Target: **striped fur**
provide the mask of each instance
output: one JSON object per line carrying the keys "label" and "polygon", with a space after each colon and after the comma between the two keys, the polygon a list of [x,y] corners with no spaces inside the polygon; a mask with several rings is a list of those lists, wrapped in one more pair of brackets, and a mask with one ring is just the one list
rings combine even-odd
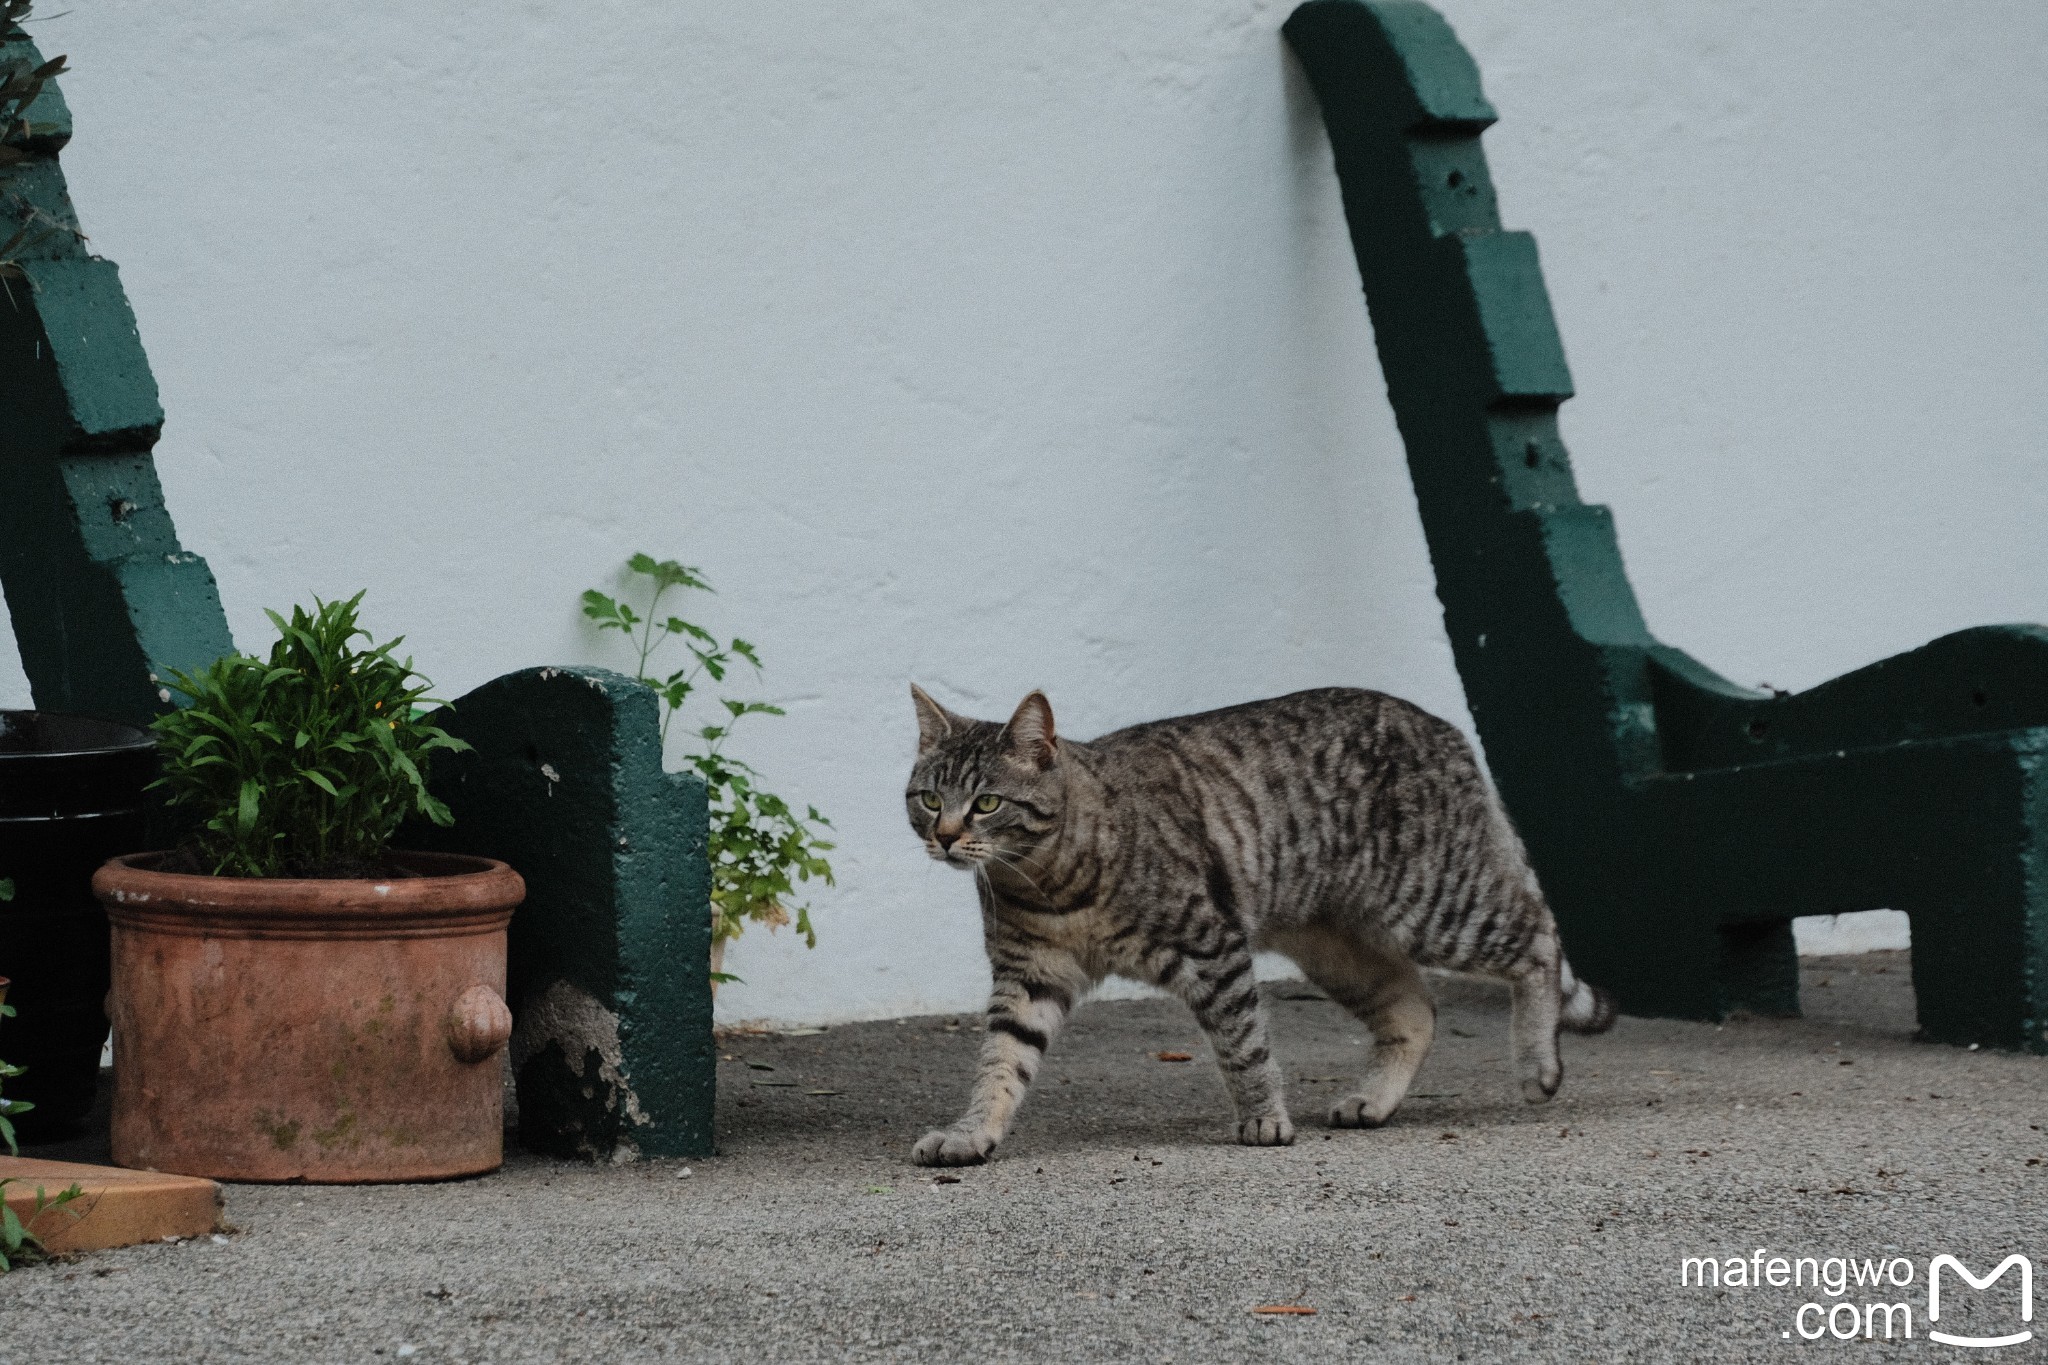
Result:
{"label": "striped fur", "polygon": [[1330,688],[1132,727],[1084,744],[1058,738],[1049,702],[1034,691],[1005,725],[953,715],[913,686],[921,741],[906,795],[910,822],[934,858],[975,872],[994,982],[980,1067],[966,1114],[914,1145],[919,1165],[981,1162],[1004,1137],[1046,1051],[1084,992],[1110,973],[1152,983],[1185,1000],[1210,1038],[1235,1106],[1239,1142],[1284,1145],[1295,1137],[1251,969],[1255,950],[1279,950],[1367,1027],[1374,1040],[1361,1085],[1329,1113],[1336,1126],[1378,1127],[1398,1108],[1433,1039],[1435,1011],[1420,968],[1435,967],[1504,979],[1513,988],[1512,1048],[1525,1099],[1545,1101],[1561,1083],[1557,1028],[1600,1031],[1614,1018],[1606,995],[1573,978],[1523,847],[1458,731],[1410,704],[1372,691]]}

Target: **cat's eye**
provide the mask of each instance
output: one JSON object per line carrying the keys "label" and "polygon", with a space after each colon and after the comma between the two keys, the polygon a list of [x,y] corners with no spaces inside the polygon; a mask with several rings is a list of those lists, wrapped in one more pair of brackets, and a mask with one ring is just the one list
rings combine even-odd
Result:
{"label": "cat's eye", "polygon": [[926,791],[919,794],[920,803],[928,810],[935,812],[940,810],[942,805],[941,799],[935,791]]}
{"label": "cat's eye", "polygon": [[972,808],[976,813],[983,814],[993,813],[1001,804],[1002,798],[993,794],[983,794],[976,797],[972,804]]}

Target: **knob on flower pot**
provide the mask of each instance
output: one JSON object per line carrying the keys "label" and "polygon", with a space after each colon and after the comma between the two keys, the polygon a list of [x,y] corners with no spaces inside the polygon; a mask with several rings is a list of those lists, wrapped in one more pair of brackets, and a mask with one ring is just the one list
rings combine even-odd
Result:
{"label": "knob on flower pot", "polygon": [[478,984],[470,987],[457,998],[448,1017],[447,1030],[450,1049],[459,1061],[477,1063],[487,1060],[505,1046],[512,1033],[513,1021],[509,1008],[500,996],[487,985]]}

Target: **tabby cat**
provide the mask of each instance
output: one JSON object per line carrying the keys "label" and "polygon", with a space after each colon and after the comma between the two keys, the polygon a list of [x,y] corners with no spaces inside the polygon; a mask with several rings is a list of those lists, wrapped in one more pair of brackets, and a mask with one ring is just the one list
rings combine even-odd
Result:
{"label": "tabby cat", "polygon": [[1436,967],[1500,978],[1513,988],[1512,1050],[1526,1100],[1546,1101],[1561,1083],[1557,1028],[1600,1032],[1615,1014],[1606,994],[1574,979],[1522,845],[1459,731],[1408,703],[1373,691],[1329,688],[1131,727],[1083,744],[1057,737],[1048,699],[1033,691],[1005,725],[954,715],[913,685],[920,748],[906,792],[910,822],[934,859],[975,872],[994,983],[978,1076],[965,1115],[914,1144],[913,1161],[927,1166],[980,1163],[1003,1138],[1047,1048],[1082,994],[1111,973],[1161,986],[1187,1003],[1211,1040],[1235,1108],[1240,1143],[1286,1145],[1295,1139],[1253,974],[1254,951],[1278,950],[1367,1027],[1374,1041],[1359,1090],[1336,1102],[1329,1120],[1339,1127],[1378,1127],[1394,1113],[1433,1041],[1435,1009],[1420,968]]}

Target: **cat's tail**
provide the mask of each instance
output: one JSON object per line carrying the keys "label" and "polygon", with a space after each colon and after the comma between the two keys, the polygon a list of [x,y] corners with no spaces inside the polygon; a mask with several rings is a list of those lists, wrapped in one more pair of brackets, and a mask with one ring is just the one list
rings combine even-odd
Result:
{"label": "cat's tail", "polygon": [[1613,1025],[1617,1012],[1613,998],[1608,992],[1577,978],[1568,962],[1560,962],[1560,1023],[1563,1028],[1579,1033],[1592,1034],[1604,1032]]}

